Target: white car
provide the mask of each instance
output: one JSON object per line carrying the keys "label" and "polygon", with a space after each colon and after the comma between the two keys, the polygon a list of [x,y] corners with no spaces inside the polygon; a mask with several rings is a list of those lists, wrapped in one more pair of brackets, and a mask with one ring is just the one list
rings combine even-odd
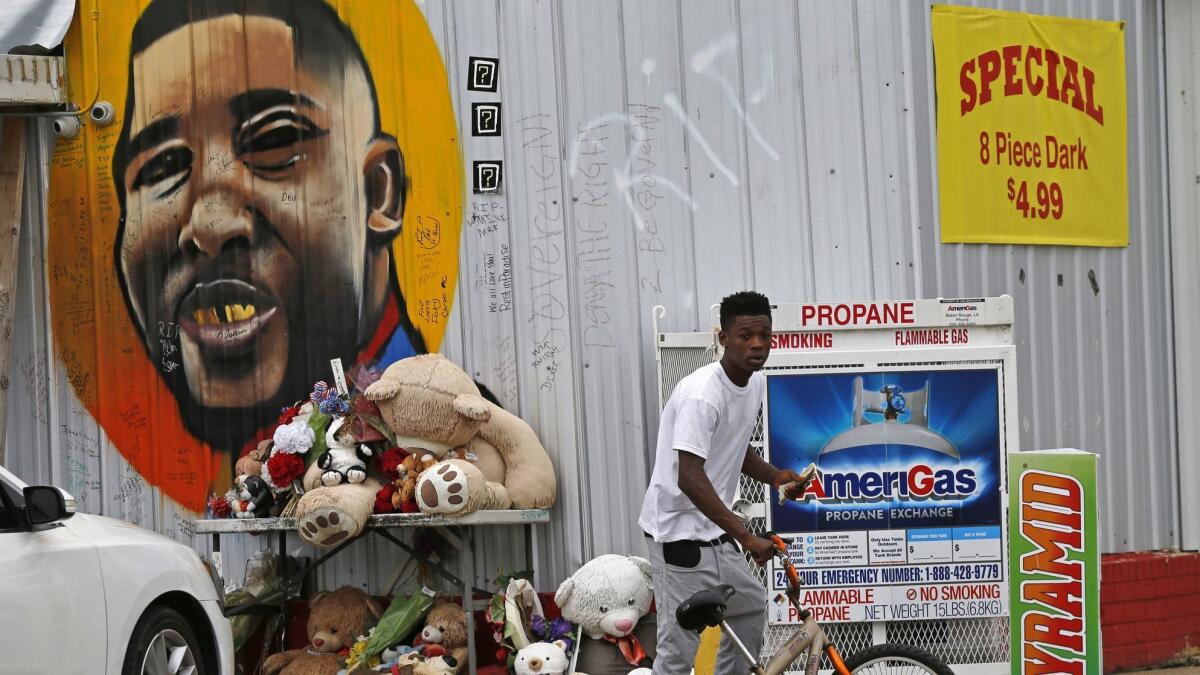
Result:
{"label": "white car", "polygon": [[104,673],[110,675],[234,675],[234,656],[231,624],[222,612],[223,590],[213,568],[192,549],[152,532],[118,520],[74,512],[74,499],[59,489],[46,486],[29,487],[0,466],[0,673]]}

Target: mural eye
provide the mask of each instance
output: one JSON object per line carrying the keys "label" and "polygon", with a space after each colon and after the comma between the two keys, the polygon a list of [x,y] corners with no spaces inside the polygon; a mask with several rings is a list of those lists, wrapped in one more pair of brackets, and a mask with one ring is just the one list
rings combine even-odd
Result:
{"label": "mural eye", "polygon": [[188,178],[192,166],[193,154],[189,148],[178,146],[165,149],[152,157],[139,169],[131,185],[131,190],[137,190],[146,187],[156,185],[170,178],[182,175],[182,178],[169,188],[167,192],[172,191]]}
{"label": "mural eye", "polygon": [[238,155],[247,157],[247,163],[253,168],[264,171],[280,171],[291,167],[301,158],[301,154],[295,150],[295,146],[327,134],[327,130],[320,128],[310,119],[292,109],[288,108],[263,114],[245,127],[238,135],[234,145]]}

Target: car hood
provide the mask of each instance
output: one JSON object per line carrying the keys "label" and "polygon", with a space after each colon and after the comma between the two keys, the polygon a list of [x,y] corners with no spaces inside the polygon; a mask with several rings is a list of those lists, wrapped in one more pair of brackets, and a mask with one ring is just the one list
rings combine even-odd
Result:
{"label": "car hood", "polygon": [[181,546],[183,545],[148,529],[123,521],[108,517],[83,513],[79,513],[61,522],[65,527],[82,538],[98,546],[113,543],[140,543],[153,546],[158,545]]}
{"label": "car hood", "polygon": [[154,586],[152,579],[190,592],[199,600],[216,600],[217,595],[210,576],[196,551],[185,545],[150,530],[117,519],[89,514],[79,513],[63,521],[64,526],[96,549],[101,565],[106,571],[106,579],[118,578],[131,583],[142,580],[147,588]]}

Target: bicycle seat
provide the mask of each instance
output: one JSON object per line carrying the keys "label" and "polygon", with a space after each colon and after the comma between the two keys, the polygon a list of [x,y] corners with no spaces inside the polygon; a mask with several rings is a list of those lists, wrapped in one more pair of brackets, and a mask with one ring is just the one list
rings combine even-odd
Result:
{"label": "bicycle seat", "polygon": [[707,627],[718,626],[723,620],[727,602],[736,592],[734,588],[728,585],[721,585],[716,587],[698,592],[679,605],[676,611],[676,618],[680,626],[686,630],[701,632]]}

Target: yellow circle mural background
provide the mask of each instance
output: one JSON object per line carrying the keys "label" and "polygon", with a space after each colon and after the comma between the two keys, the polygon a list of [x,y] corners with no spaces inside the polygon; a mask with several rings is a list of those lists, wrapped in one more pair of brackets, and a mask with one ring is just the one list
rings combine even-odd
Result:
{"label": "yellow circle mural background", "polygon": [[[232,459],[242,448],[216,448],[187,429],[172,390],[165,383],[127,311],[114,260],[121,214],[111,171],[127,95],[131,29],[149,2],[140,0],[83,1],[65,42],[71,101],[84,108],[96,98],[111,102],[119,115],[114,125],[100,127],[85,123],[79,137],[59,140],[52,162],[48,206],[49,236],[47,265],[55,350],[73,390],[116,448],[144,478],[187,509],[200,510],[210,492],[228,483]],[[412,0],[343,0],[330,3],[353,33],[372,73],[377,93],[382,131],[395,137],[403,154],[408,190],[401,232],[392,245],[397,279],[411,324],[423,336],[427,352],[439,350],[457,286],[459,241],[464,199],[464,179],[455,114],[441,53],[422,14]]]}

